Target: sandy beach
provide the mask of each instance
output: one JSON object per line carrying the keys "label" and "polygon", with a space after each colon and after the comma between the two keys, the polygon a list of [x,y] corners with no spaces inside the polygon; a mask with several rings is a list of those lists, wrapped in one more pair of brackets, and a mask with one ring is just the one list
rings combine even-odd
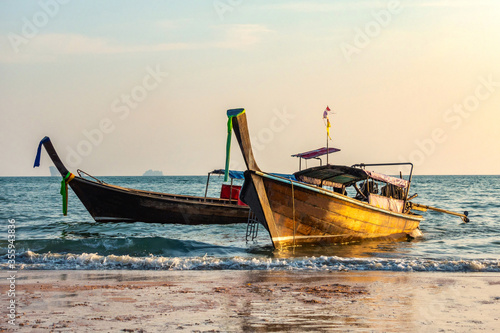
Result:
{"label": "sandy beach", "polygon": [[[500,326],[500,273],[408,273],[386,272],[331,272],[249,271],[18,271],[16,286],[17,318],[15,327],[7,323],[7,310],[0,324],[2,331],[13,329],[23,332],[45,331],[64,332],[74,331],[171,332],[246,332],[363,331],[406,332],[473,331],[493,331]],[[2,284],[1,294],[5,304],[8,286]]]}

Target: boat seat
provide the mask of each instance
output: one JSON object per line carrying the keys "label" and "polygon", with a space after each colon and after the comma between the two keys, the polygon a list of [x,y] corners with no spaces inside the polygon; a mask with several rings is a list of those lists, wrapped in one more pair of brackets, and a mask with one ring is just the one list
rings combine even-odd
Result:
{"label": "boat seat", "polygon": [[[235,185],[222,184],[220,196],[221,199],[230,199],[237,201],[238,205],[246,206],[239,198],[239,194],[241,190],[241,186]],[[230,192],[232,192],[231,197],[230,196]],[[232,191],[231,190],[232,187]]]}

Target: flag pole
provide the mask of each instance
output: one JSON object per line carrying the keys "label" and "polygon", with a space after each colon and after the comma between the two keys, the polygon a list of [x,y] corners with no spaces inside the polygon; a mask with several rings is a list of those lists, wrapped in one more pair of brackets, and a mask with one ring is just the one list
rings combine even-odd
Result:
{"label": "flag pole", "polygon": [[330,123],[328,117],[328,113],[330,110],[330,109],[327,104],[327,106],[324,112],[323,113],[323,120],[326,119],[326,150],[327,148],[326,156],[327,154],[326,161],[327,166],[329,163],[328,150],[329,152],[329,141],[330,135],[329,131],[330,127]]}
{"label": "flag pole", "polygon": [[327,146],[326,158],[327,164],[326,162],[327,166],[329,164],[328,160],[329,156],[328,157],[329,153],[328,155],[329,146],[328,133],[326,135],[326,148]]}

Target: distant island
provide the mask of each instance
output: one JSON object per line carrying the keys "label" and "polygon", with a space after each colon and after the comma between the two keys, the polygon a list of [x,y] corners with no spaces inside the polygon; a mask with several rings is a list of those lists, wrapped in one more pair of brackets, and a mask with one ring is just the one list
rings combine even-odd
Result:
{"label": "distant island", "polygon": [[49,168],[51,176],[60,176],[60,175],[56,167],[54,166],[49,166]]}
{"label": "distant island", "polygon": [[162,171],[155,170],[149,169],[151,170],[147,170],[143,175],[144,176],[163,176],[163,175]]}

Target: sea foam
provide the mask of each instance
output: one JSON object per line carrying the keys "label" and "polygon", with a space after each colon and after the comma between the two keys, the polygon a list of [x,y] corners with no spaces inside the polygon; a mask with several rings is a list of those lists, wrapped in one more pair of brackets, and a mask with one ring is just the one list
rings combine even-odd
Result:
{"label": "sea foam", "polygon": [[[331,256],[307,257],[295,258],[271,258],[267,257],[253,258],[247,258],[236,256],[223,258],[210,256],[188,257],[167,257],[151,255],[144,257],[136,257],[128,255],[100,255],[96,253],[87,253],[77,254],[67,253],[63,254],[57,253],[38,253],[26,250],[19,258],[20,269],[91,269],[104,270],[127,269],[150,270],[283,270],[306,271],[383,271],[430,272],[434,271],[447,272],[500,272],[500,260],[490,260],[486,259],[474,260],[443,260],[421,259],[349,258]],[[0,268],[7,269],[6,264],[0,264]]]}

